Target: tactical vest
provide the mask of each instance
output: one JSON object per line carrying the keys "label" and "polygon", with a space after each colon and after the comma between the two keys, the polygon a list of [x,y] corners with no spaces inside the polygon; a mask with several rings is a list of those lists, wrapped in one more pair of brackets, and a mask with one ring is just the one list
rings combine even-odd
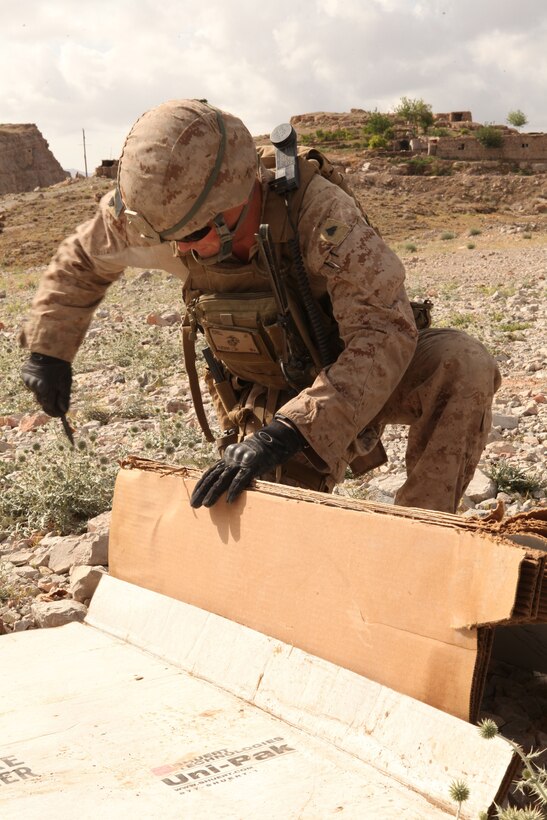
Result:
{"label": "tactical vest", "polygon": [[[344,190],[354,201],[369,225],[369,221],[343,175],[318,150],[312,149],[299,155],[300,185],[287,199],[267,188],[261,221],[269,226],[271,240],[290,305],[291,323],[282,322],[269,278],[257,254],[249,262],[225,261],[220,264],[206,264],[190,253],[184,255],[184,263],[190,271],[182,293],[187,309],[183,330],[183,344],[187,373],[197,417],[207,440],[214,441],[203,407],[195,363],[195,344],[198,332],[203,334],[216,362],[221,362],[226,371],[214,380],[208,371],[206,378],[222,428],[242,436],[268,422],[280,404],[312,384],[322,365],[313,334],[294,276],[295,259],[288,243],[294,240],[299,211],[308,186],[318,173]],[[316,306],[335,357],[342,349],[337,326],[330,310],[330,300],[326,297],[317,301]],[[275,167],[274,155],[267,148],[262,154],[262,162],[268,168]],[[221,447],[228,442],[225,436],[217,440]]]}
{"label": "tactical vest", "polygon": [[[186,366],[197,415],[206,437],[213,441],[196,389],[195,354],[192,348],[198,332],[202,333],[216,360],[221,363],[232,378],[234,400],[222,402],[233,423],[239,416],[238,391],[249,397],[245,385],[258,385],[270,392],[269,406],[276,405],[270,393],[283,393],[287,398],[313,383],[321,365],[311,329],[295,284],[293,272],[294,260],[288,242],[295,237],[293,226],[297,224],[299,210],[308,185],[318,172],[329,177],[337,173],[327,159],[321,166],[322,155],[312,150],[299,158],[300,182],[298,190],[291,194],[287,204],[281,196],[267,188],[261,221],[268,225],[278,267],[284,282],[289,302],[292,321],[290,327],[281,320],[268,275],[262,266],[259,256],[255,255],[250,262],[226,261],[220,264],[205,264],[192,254],[184,254],[184,262],[190,272],[182,292],[187,309],[183,331]],[[327,299],[321,314],[334,348],[341,349],[336,323],[329,313]],[[264,164],[271,167],[273,158],[267,155],[263,159]],[[219,392],[218,382],[211,392]]]}

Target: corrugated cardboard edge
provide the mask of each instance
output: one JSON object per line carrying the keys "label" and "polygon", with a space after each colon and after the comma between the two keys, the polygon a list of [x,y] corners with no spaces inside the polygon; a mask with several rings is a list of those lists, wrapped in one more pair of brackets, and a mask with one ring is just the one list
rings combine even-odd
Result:
{"label": "corrugated cardboard edge", "polygon": [[[496,521],[466,519],[449,513],[378,503],[257,480],[252,483],[252,490],[271,495],[294,499],[336,508],[356,510],[453,528],[466,532],[471,532],[488,536],[501,544],[517,546],[523,548],[519,582],[516,589],[513,609],[506,619],[507,623],[529,623],[535,620],[542,623],[547,621],[547,509],[539,508],[517,514],[500,522]],[[122,469],[137,469],[165,475],[177,475],[195,480],[201,476],[201,471],[191,467],[171,465],[135,456],[131,456],[119,462]],[[479,622],[460,624],[461,627],[476,628],[502,622]]]}

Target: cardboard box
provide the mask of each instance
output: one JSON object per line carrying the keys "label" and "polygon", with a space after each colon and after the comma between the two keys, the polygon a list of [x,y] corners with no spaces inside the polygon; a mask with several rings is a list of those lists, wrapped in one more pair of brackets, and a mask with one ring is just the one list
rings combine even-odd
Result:
{"label": "cardboard box", "polygon": [[230,506],[221,500],[212,509],[193,510],[188,502],[199,472],[131,458],[120,472],[115,491],[109,553],[110,572],[116,577],[172,597],[256,630],[465,720],[477,718],[496,626],[547,622],[546,552],[513,541],[523,538],[536,547],[545,545],[545,518],[528,514],[505,524],[474,522],[447,514],[375,504],[260,482]]}

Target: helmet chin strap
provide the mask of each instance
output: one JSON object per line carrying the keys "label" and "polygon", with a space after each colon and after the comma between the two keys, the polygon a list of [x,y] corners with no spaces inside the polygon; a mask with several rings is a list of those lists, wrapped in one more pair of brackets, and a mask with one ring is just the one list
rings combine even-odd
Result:
{"label": "helmet chin strap", "polygon": [[218,262],[221,262],[229,258],[232,254],[232,248],[235,231],[237,230],[241,221],[241,216],[233,230],[230,230],[227,225],[222,214],[218,214],[213,220],[213,226],[220,241],[220,249],[217,258]]}
{"label": "helmet chin strap", "polygon": [[216,264],[224,261],[232,256],[232,251],[233,241],[236,233],[243,222],[247,214],[253,194],[251,195],[245,204],[235,226],[231,229],[229,229],[222,214],[217,215],[212,221],[214,230],[215,229],[220,241],[220,250],[215,256],[203,258],[193,249],[192,253],[195,257],[206,264]]}

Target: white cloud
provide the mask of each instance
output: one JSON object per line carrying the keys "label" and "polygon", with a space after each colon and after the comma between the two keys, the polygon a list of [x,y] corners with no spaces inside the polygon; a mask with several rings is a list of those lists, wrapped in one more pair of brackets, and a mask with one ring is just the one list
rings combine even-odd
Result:
{"label": "white cloud", "polygon": [[214,0],[199,5],[193,0],[119,0],[77,4],[72,0],[2,0],[2,28],[0,32],[0,122],[36,122],[64,167],[82,167],[81,129],[85,128],[91,169],[104,158],[118,155],[127,131],[142,112],[167,98],[202,97],[241,116],[254,133],[265,133],[294,114],[320,110],[343,111],[353,107],[388,110],[403,96],[422,97],[438,111],[470,109],[477,121],[504,121],[508,111],[518,106],[527,114],[531,129],[547,130],[545,99],[547,71],[547,4],[542,0],[519,0],[518,6],[496,0],[347,0],[262,0],[261,4],[245,0],[224,3]]}

